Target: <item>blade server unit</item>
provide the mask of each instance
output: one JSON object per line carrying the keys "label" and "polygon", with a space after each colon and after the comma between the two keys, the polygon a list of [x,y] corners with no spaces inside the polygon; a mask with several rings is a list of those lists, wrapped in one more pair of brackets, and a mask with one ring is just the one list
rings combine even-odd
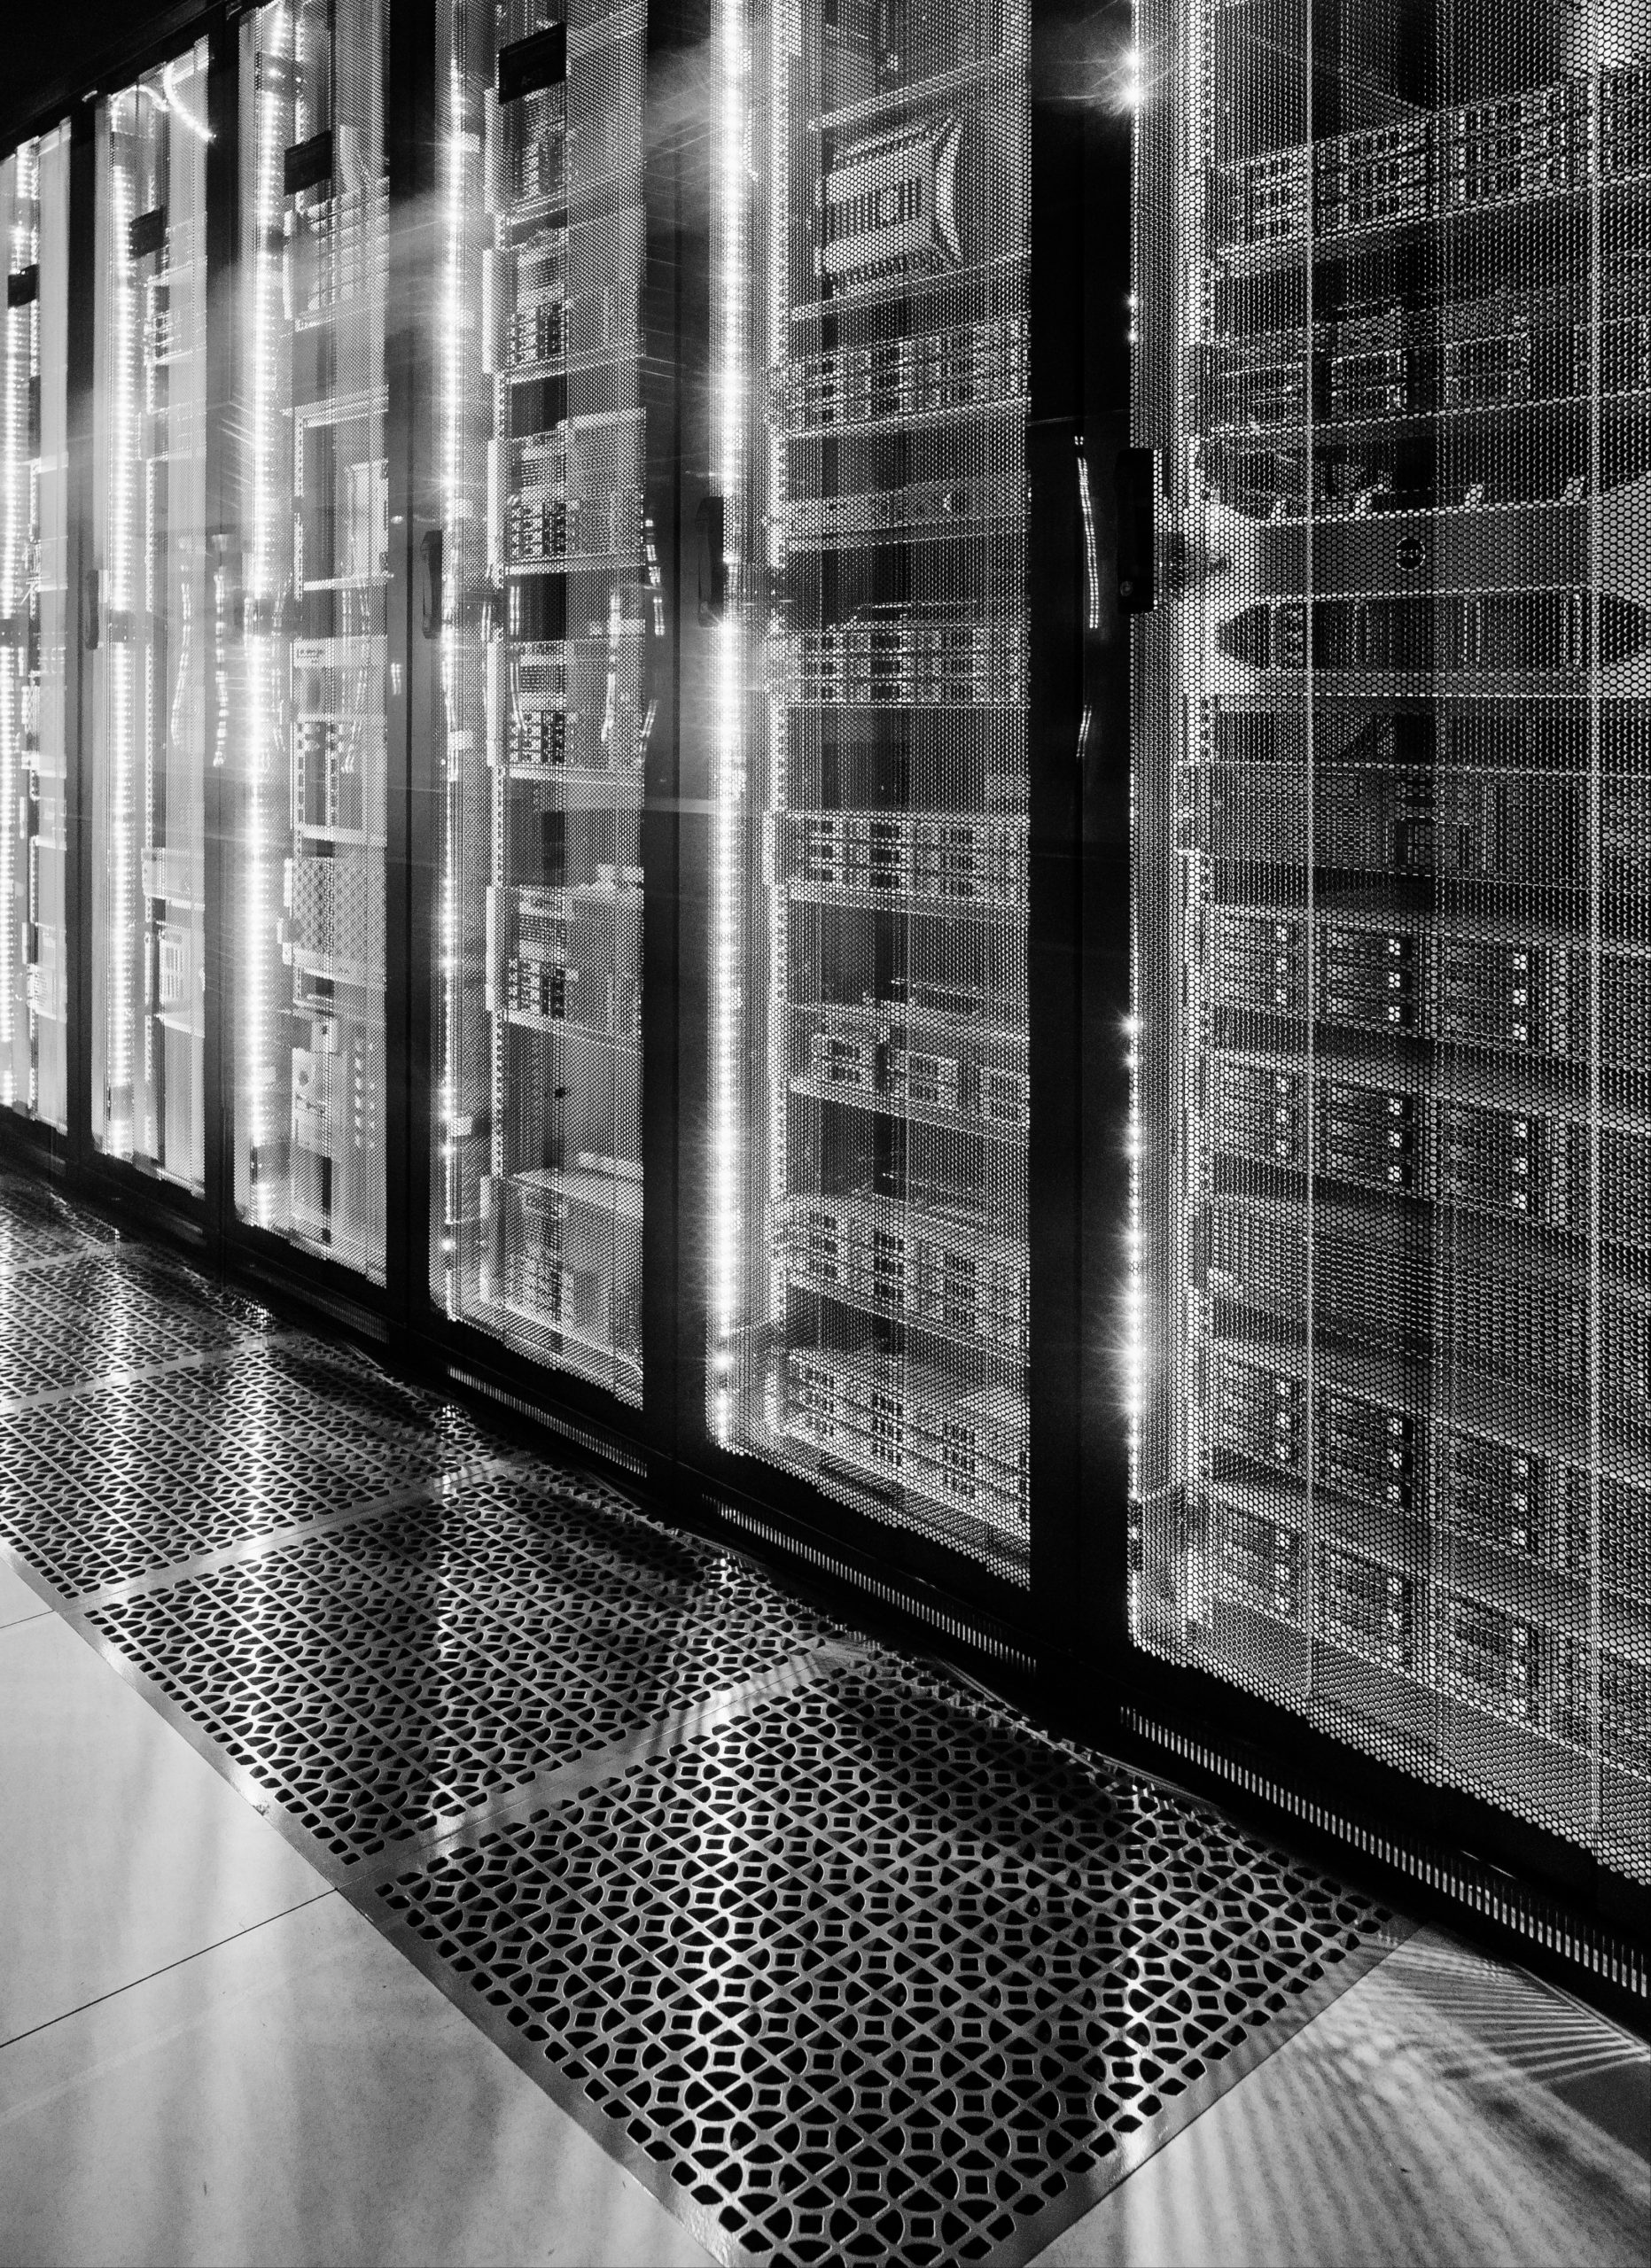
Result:
{"label": "blade server unit", "polygon": [[926,7],[878,0],[785,12],[725,0],[718,17],[720,215],[713,288],[714,476],[729,508],[720,548],[733,583],[715,665],[711,1431],[717,1441],[796,1471],[875,1519],[913,1529],[1016,1584],[1027,1582],[1027,826],[1024,420],[1027,404],[1027,19],[1019,0]]}
{"label": "blade server unit", "polygon": [[437,1021],[439,1058],[432,1292],[442,1312],[493,1333],[523,1355],[604,1385],[633,1407],[642,1404],[642,805],[662,626],[659,568],[645,499],[643,107],[647,11],[596,0],[448,0],[438,24],[445,302],[456,316],[440,344],[442,776]]}
{"label": "blade server unit", "polygon": [[234,706],[236,818],[226,956],[231,968],[235,1203],[241,1219],[377,1282],[385,1269],[385,905],[388,528],[385,318],[389,234],[385,122],[387,13],[385,0],[275,0],[240,22],[240,369],[237,471],[241,514],[239,679]]}
{"label": "blade server unit", "polygon": [[97,122],[97,277],[93,451],[93,565],[81,634],[91,649],[93,925],[92,1136],[101,1150],[199,1191],[203,1180],[205,713],[214,656],[206,535],[206,42],[103,102]]}
{"label": "blade server unit", "polygon": [[0,165],[0,244],[5,271],[5,307],[0,323],[0,1102],[63,1133],[67,1128],[67,944],[65,897],[68,772],[65,731],[68,562],[67,353],[69,131],[66,123],[25,144]]}
{"label": "blade server unit", "polygon": [[1651,1096],[1648,1084],[1651,601],[1645,540],[1651,456],[1651,14],[1638,0],[1508,9],[1470,0],[1353,8],[1161,3],[1142,8],[1147,75],[1138,225],[1140,439],[1160,452],[1165,598],[1137,643],[1139,1199],[1151,1324],[1136,1432],[1133,1630],[1146,1648],[1250,1689],[1382,1759],[1524,1816],[1644,1882],[1651,1867]]}

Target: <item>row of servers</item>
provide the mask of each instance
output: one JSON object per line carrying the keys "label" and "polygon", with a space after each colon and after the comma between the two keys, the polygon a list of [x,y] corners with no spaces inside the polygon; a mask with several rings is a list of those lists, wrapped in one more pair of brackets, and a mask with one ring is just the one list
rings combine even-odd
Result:
{"label": "row of servers", "polygon": [[[1651,1884],[1651,0],[1149,0],[1049,23],[1024,0],[268,0],[223,10],[0,164],[0,1105],[130,1190],[152,1184],[300,1285],[352,1298],[692,1488],[829,1538],[1038,1649],[1058,1627],[1084,1683],[1227,1696],[1282,1746],[1309,1735],[1537,1828],[1616,1880]],[[1082,815],[1109,794],[1128,815],[1129,886],[1084,897]],[[1033,1259],[1067,1242],[1081,1296],[1069,1410],[1064,1326]]]}

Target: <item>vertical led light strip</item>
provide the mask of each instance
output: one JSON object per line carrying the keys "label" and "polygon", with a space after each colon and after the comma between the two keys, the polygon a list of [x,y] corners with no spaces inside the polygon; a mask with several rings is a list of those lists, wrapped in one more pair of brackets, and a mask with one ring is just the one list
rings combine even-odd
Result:
{"label": "vertical led light strip", "polygon": [[[21,642],[25,594],[22,571],[27,487],[21,421],[27,399],[26,346],[32,310],[8,305],[4,313],[4,366],[0,369],[0,610],[12,641],[0,655],[4,683],[0,684],[0,1103],[15,1107],[19,1099],[15,1057],[21,970],[19,946],[20,914],[17,900],[18,816],[24,791],[21,760],[23,680],[27,647]],[[25,220],[25,174],[34,145],[27,145],[0,169],[0,199],[4,202],[4,231],[8,276],[27,265],[31,255]]]}
{"label": "vertical led light strip", "polygon": [[107,435],[108,550],[101,645],[108,695],[108,746],[100,754],[111,771],[105,852],[109,874],[105,1006],[106,1106],[103,1145],[111,1154],[129,1159],[133,1149],[133,1020],[135,1012],[136,905],[135,881],[134,721],[132,711],[132,650],[128,633],[133,608],[131,466],[136,449],[136,291],[130,256],[130,227],[134,216],[131,168],[118,160],[115,145],[117,119],[137,107],[135,88],[112,97],[107,114],[109,237],[105,284],[111,342]]}
{"label": "vertical led light strip", "polygon": [[243,890],[237,1079],[242,1120],[240,1140],[250,1164],[245,1212],[256,1226],[276,1227],[274,1183],[255,1178],[256,1161],[269,1153],[276,1135],[277,1067],[268,1053],[276,1011],[269,980],[276,914],[264,888],[272,860],[266,808],[272,762],[278,753],[278,704],[276,693],[277,565],[271,458],[283,441],[276,413],[272,299],[281,288],[280,244],[284,105],[277,87],[261,82],[257,67],[264,56],[277,66],[285,56],[291,26],[287,0],[278,0],[260,17],[253,32],[254,178],[249,398],[245,437],[251,468],[251,563],[246,588],[246,789],[244,809],[246,888]]}
{"label": "vertical led light strip", "polygon": [[749,49],[743,0],[720,0],[717,19],[719,163],[713,256],[714,442],[713,479],[725,504],[726,610],[713,633],[713,1060],[710,1330],[713,1367],[708,1418],[713,1437],[725,1446],[732,1441],[736,1340],[740,1314],[744,1208],[742,1066],[744,799],[743,499],[747,321],[745,300],[747,199],[749,193]]}
{"label": "vertical led light strip", "polygon": [[[461,0],[454,0],[448,21],[448,94],[447,286],[442,316],[446,340],[443,437],[443,528],[456,532],[462,495],[462,418],[464,328],[456,318],[462,303],[465,159],[470,142],[464,125],[465,81],[458,58]],[[459,1109],[461,983],[457,905],[459,844],[455,820],[453,754],[450,750],[442,786],[443,830],[438,949],[442,1010],[440,1022],[441,1065],[438,1136],[442,1194],[439,1228],[444,1259],[451,1256],[461,1193],[455,1129]],[[457,633],[452,610],[444,606],[440,647],[442,697],[450,718],[459,665]],[[451,1266],[443,1268],[444,1307],[449,1317],[458,1313],[458,1288]],[[456,568],[456,546],[449,535],[449,568]]]}

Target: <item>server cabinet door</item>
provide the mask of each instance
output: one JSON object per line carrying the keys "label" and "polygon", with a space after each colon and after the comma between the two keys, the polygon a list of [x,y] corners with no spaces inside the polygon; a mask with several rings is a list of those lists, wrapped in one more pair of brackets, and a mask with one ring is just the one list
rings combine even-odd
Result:
{"label": "server cabinet door", "polygon": [[635,1406],[642,1403],[642,804],[664,617],[645,496],[643,107],[648,14],[610,0],[444,0],[438,17],[445,330],[439,347],[443,542],[426,566],[424,602],[441,639],[440,914],[437,928],[431,1293],[444,1314],[485,1329],[527,1357],[597,1382]]}
{"label": "server cabinet door", "polygon": [[206,508],[206,42],[102,102],[97,115],[91,588],[83,595],[82,640],[91,647],[90,779],[92,873],[91,1125],[97,1149],[197,1191],[203,1182],[204,824],[206,710],[214,659]]}
{"label": "server cabinet door", "polygon": [[1642,532],[1651,485],[1651,309],[1646,285],[1651,17],[1641,4],[1494,8],[1460,0],[1341,8],[1152,1],[1142,12],[1146,65],[1139,290],[1144,442],[1162,451],[1170,523],[1159,608],[1138,643],[1141,1200],[1149,1323],[1138,1435],[1136,1635],[1416,1775],[1518,1814],[1643,1880],[1651,1876],[1651,1094],[1646,1068],[1651,586]]}
{"label": "server cabinet door", "polygon": [[865,0],[773,11],[758,0],[720,0],[713,330],[716,484],[727,510],[711,515],[701,567],[701,607],[719,614],[714,734],[709,1425],[714,1440],[799,1473],[875,1520],[914,1530],[1008,1581],[1027,1581],[1028,767],[1026,741],[1027,19],[1021,0],[923,7]]}
{"label": "server cabinet door", "polygon": [[67,787],[65,724],[68,611],[67,330],[69,133],[66,124],[23,145],[0,167],[0,246],[4,251],[6,297],[0,330],[0,1102],[61,1131],[67,1129],[67,943],[65,925]]}
{"label": "server cabinet door", "polygon": [[240,324],[236,448],[241,574],[230,734],[232,833],[226,929],[235,1207],[239,1218],[377,1282],[384,1281],[387,502],[385,361],[387,214],[385,0],[272,0],[240,24]]}

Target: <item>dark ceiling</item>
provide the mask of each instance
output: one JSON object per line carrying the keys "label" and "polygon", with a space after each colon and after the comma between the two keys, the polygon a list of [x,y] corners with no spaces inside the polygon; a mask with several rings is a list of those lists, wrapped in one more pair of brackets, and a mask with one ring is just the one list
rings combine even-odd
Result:
{"label": "dark ceiling", "polygon": [[0,156],[54,104],[69,100],[99,78],[105,66],[138,54],[143,47],[164,35],[169,25],[182,27],[204,10],[199,0],[14,0],[4,9],[4,28],[0,30]]}

